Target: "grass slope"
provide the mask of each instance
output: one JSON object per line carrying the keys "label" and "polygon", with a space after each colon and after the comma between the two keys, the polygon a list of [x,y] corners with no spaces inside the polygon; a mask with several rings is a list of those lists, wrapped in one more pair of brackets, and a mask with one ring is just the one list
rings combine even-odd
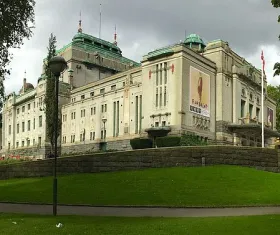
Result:
{"label": "grass slope", "polygon": [[[19,234],[24,235],[50,234],[54,235],[58,234],[63,235],[73,234],[77,235],[81,234],[110,235],[128,234],[133,235],[145,235],[149,234],[164,235],[192,234],[207,235],[211,234],[220,235],[234,235],[238,234],[247,235],[279,234],[279,226],[280,216],[263,216],[241,217],[201,218],[112,218],[92,217],[70,216],[53,217],[47,216],[34,216],[10,215],[0,214],[0,234],[11,235]],[[64,225],[60,229],[55,227],[59,222]]]}
{"label": "grass slope", "polygon": [[[60,176],[58,180],[58,201],[62,204],[80,204],[103,205],[144,205],[179,206],[214,206],[269,205],[280,204],[280,175],[273,173],[261,171],[249,168],[229,166],[214,166],[212,167],[151,169],[146,170],[108,173],[90,174],[80,174],[65,176]],[[52,178],[42,178],[20,179],[4,180],[0,181],[0,201],[21,202],[52,203]]]}

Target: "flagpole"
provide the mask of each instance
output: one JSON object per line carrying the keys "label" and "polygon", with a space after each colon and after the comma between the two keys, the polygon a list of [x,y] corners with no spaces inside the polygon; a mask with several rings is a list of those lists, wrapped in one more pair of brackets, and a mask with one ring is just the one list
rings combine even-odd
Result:
{"label": "flagpole", "polygon": [[100,20],[99,24],[100,22],[99,27],[99,38],[101,38],[101,22],[102,18],[101,20],[102,15],[101,8],[101,2],[100,5]]}
{"label": "flagpole", "polygon": [[[261,126],[262,130],[262,148],[264,148],[264,59],[263,57],[262,66],[262,74],[261,78],[262,76],[261,89],[262,89],[261,94],[261,106],[262,112],[261,110],[262,118],[262,128]],[[263,51],[262,54],[263,56]]]}

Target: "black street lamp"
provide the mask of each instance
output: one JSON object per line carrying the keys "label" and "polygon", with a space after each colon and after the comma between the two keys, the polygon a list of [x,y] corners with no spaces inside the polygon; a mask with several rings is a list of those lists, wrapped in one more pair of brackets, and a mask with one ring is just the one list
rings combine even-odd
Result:
{"label": "black street lamp", "polygon": [[58,108],[59,100],[59,79],[61,72],[63,72],[67,67],[67,63],[63,57],[59,56],[56,56],[51,59],[50,60],[48,65],[51,71],[55,77],[55,89],[56,97],[55,95],[56,100],[55,104],[54,121],[54,134],[55,138],[54,147],[54,170],[53,175],[54,173],[53,186],[53,215],[56,216],[57,214],[57,160],[58,150],[57,146],[58,136],[58,116],[59,112]]}

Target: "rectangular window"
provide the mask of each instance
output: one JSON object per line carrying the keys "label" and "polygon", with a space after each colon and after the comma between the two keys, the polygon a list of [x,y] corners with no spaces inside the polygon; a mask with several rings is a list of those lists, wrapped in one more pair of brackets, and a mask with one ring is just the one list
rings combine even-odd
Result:
{"label": "rectangular window", "polygon": [[85,99],[85,95],[81,95],[81,100]]}
{"label": "rectangular window", "polygon": [[95,132],[90,132],[90,139],[91,141],[95,140]]}
{"label": "rectangular window", "polygon": [[42,127],[42,116],[39,116],[39,127]]}
{"label": "rectangular window", "polygon": [[35,122],[36,124],[35,119],[34,117],[33,124],[33,129],[37,128],[36,127]]}
{"label": "rectangular window", "polygon": [[164,106],[166,106],[167,100],[166,87],[165,85],[164,90]]}
{"label": "rectangular window", "polygon": [[167,84],[167,62],[165,62],[164,65],[164,84]]}
{"label": "rectangular window", "polygon": [[36,107],[35,103],[34,101],[33,105],[34,109]]}
{"label": "rectangular window", "polygon": [[138,96],[136,96],[135,99],[135,133],[138,134],[138,117],[139,119],[138,114]]}
{"label": "rectangular window", "polygon": [[74,120],[75,118],[75,112],[72,112],[71,115],[71,120]]}
{"label": "rectangular window", "polygon": [[33,146],[35,146],[35,139],[33,139]]}
{"label": "rectangular window", "polygon": [[94,107],[94,116],[96,113],[96,107]]}
{"label": "rectangular window", "polygon": [[249,104],[249,110],[250,118],[251,120],[253,118],[252,114],[253,116],[253,105],[251,104]]}
{"label": "rectangular window", "polygon": [[19,124],[17,124],[17,135],[19,132],[19,128],[20,130]]}
{"label": "rectangular window", "polygon": [[159,105],[161,108],[162,104],[162,88],[160,86],[160,92]]}
{"label": "rectangular window", "polygon": [[28,104],[28,110],[30,110],[30,104]]}
{"label": "rectangular window", "polygon": [[159,127],[159,122],[155,122],[155,127]]}
{"label": "rectangular window", "polygon": [[31,121],[29,119],[28,121],[28,131],[30,131],[31,125]]}
{"label": "rectangular window", "polygon": [[160,85],[162,85],[162,71],[163,73],[162,62],[160,65]]}
{"label": "rectangular window", "polygon": [[157,108],[159,104],[159,100],[158,97],[159,99],[158,92],[158,88],[156,88],[156,106]]}
{"label": "rectangular window", "polygon": [[104,110],[104,105],[101,105],[101,111],[103,114]]}
{"label": "rectangular window", "polygon": [[31,146],[30,145],[30,139],[27,139],[27,147]]}
{"label": "rectangular window", "polygon": [[41,147],[41,137],[38,137],[38,146]]}
{"label": "rectangular window", "polygon": [[22,122],[22,132],[26,131],[25,130],[25,124],[26,123]]}
{"label": "rectangular window", "polygon": [[159,73],[158,75],[159,70],[159,66],[157,63],[156,68],[156,86],[158,86],[158,81],[159,83],[158,79],[159,81]]}
{"label": "rectangular window", "polygon": [[112,91],[116,90],[116,85],[112,85],[111,88]]}
{"label": "rectangular window", "polygon": [[107,104],[105,104],[104,108],[104,112],[107,112]]}
{"label": "rectangular window", "polygon": [[20,147],[19,146],[19,142],[16,142],[16,148]]}
{"label": "rectangular window", "polygon": [[25,112],[25,106],[22,106],[22,112]]}
{"label": "rectangular window", "polygon": [[245,117],[245,106],[246,102],[243,100],[241,100],[241,118]]}
{"label": "rectangular window", "polygon": [[82,110],[81,111],[81,117],[85,117],[85,109],[84,109]]}
{"label": "rectangular window", "polygon": [[91,108],[91,115],[93,115],[93,108]]}
{"label": "rectangular window", "polygon": [[100,89],[100,94],[104,94],[105,92],[105,88],[101,88],[103,89]]}
{"label": "rectangular window", "polygon": [[162,126],[165,127],[166,125],[166,121],[162,121]]}
{"label": "rectangular window", "polygon": [[20,146],[24,147],[24,141],[22,141],[22,145]]}
{"label": "rectangular window", "polygon": [[9,125],[9,135],[11,135],[11,125]]}
{"label": "rectangular window", "polygon": [[21,113],[20,112],[20,109],[18,107],[17,109],[17,114]]}
{"label": "rectangular window", "polygon": [[123,87],[125,87],[125,82],[123,82]]}
{"label": "rectangular window", "polygon": [[94,97],[94,92],[91,92],[90,95],[92,97]]}
{"label": "rectangular window", "polygon": [[258,108],[256,108],[256,117],[259,121],[260,120],[259,115],[260,117],[260,109]]}

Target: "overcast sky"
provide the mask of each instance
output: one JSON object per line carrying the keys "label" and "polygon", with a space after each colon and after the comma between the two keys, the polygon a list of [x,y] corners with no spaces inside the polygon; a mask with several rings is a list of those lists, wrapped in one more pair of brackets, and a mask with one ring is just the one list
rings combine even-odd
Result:
{"label": "overcast sky", "polygon": [[22,85],[25,69],[27,73],[27,81],[36,85],[42,70],[42,60],[46,56],[49,36],[52,32],[57,36],[58,48],[69,43],[77,31],[80,11],[82,12],[82,27],[84,32],[98,37],[99,27],[99,4],[102,3],[102,26],[101,37],[106,40],[113,41],[114,28],[117,24],[118,38],[118,44],[126,57],[140,61],[143,55],[153,49],[184,40],[185,34],[198,33],[206,42],[217,39],[222,39],[229,42],[231,48],[244,57],[256,67],[261,68],[260,53],[263,48],[266,61],[266,71],[268,78],[268,82],[275,85],[280,83],[280,77],[272,78],[274,62],[280,62],[280,43],[277,38],[280,33],[280,26],[277,21],[280,10],[273,8],[269,0],[203,0],[199,1],[193,0],[175,0],[171,1],[163,0],[143,0],[139,1],[129,0],[37,0],[35,11],[36,17],[36,26],[33,37],[28,41],[26,40],[24,45],[21,49],[13,50],[14,56],[11,64],[12,74],[5,82],[7,93],[14,91],[18,92]]}

